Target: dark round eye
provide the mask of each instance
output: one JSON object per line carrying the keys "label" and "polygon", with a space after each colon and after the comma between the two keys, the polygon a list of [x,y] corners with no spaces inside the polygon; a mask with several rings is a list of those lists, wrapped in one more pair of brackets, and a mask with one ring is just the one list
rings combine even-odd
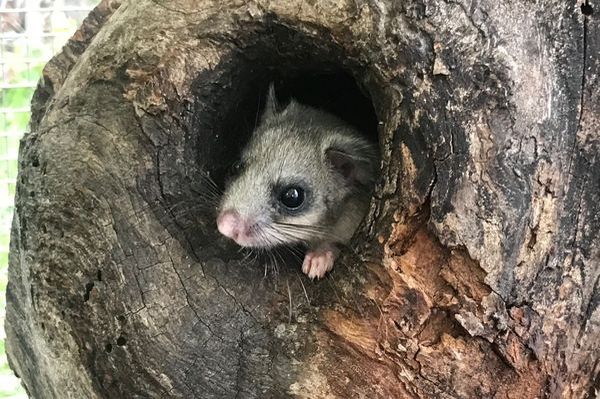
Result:
{"label": "dark round eye", "polygon": [[284,188],[281,192],[279,197],[279,201],[287,208],[292,210],[300,207],[303,203],[305,198],[305,194],[304,190],[300,187],[294,186],[289,186]]}

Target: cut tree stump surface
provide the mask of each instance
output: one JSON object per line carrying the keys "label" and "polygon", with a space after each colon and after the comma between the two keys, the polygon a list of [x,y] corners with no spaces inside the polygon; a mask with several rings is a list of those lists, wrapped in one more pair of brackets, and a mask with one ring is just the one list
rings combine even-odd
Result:
{"label": "cut tree stump surface", "polygon": [[[600,240],[600,160],[598,156],[600,131],[600,4],[549,0],[544,2],[347,0],[227,1],[104,1],[95,9],[60,54],[48,63],[33,100],[31,130],[22,141],[11,246],[6,324],[8,360],[33,398],[543,398],[593,398],[600,385]],[[274,76],[291,77],[315,71],[341,71],[349,73],[372,102],[379,122],[381,174],[367,219],[327,279],[312,283],[295,267],[282,265],[276,275],[249,261],[216,232],[214,218],[201,204],[206,172],[220,179],[252,128],[258,95]]]}

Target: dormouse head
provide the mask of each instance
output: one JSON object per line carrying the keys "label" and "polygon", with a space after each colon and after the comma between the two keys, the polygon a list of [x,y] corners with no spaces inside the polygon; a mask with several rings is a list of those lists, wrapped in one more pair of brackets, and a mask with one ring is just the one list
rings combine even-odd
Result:
{"label": "dormouse head", "polygon": [[226,189],[220,205],[217,225],[220,232],[245,247],[263,247],[320,241],[339,241],[333,234],[332,227],[343,211],[349,196],[368,193],[373,180],[375,153],[373,147],[351,127],[334,116],[291,100],[289,105],[282,109],[277,102],[272,84],[269,89],[266,107],[259,125],[242,155],[237,176],[232,179]]}

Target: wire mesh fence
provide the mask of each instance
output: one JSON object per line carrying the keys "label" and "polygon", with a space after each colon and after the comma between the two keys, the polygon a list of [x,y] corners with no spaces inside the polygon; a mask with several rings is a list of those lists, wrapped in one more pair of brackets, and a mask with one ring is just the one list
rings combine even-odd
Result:
{"label": "wire mesh fence", "polygon": [[4,329],[5,297],[10,229],[13,211],[19,140],[26,132],[30,116],[29,104],[43,67],[50,58],[59,51],[90,11],[99,0],[0,0],[0,398],[26,398],[25,394],[8,366],[4,348]]}

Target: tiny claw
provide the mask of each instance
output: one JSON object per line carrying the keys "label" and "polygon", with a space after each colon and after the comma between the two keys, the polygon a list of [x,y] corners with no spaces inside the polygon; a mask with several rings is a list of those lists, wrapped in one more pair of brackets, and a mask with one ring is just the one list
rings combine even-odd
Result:
{"label": "tiny claw", "polygon": [[337,250],[333,247],[329,245],[325,245],[316,249],[308,251],[305,256],[302,267],[302,271],[311,279],[318,279],[323,278],[328,271],[332,270],[337,254]]}

